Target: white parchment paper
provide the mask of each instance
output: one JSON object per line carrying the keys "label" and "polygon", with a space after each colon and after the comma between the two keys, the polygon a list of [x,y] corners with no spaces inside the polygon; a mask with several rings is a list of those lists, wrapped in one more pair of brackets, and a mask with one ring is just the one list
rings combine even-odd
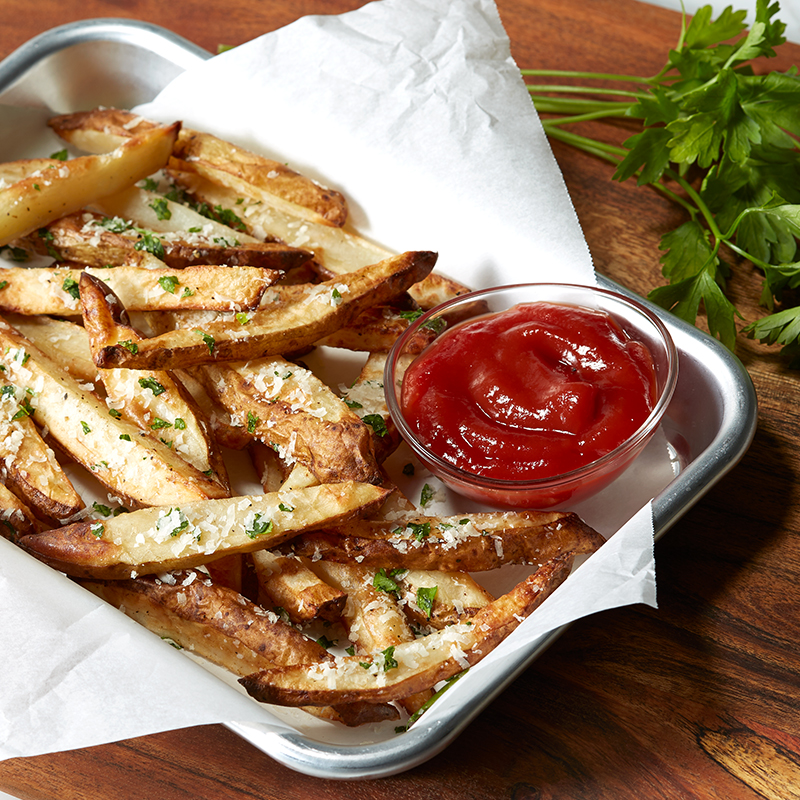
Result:
{"label": "white parchment paper", "polygon": [[[309,17],[214,58],[180,76],[139,113],[166,121],[179,119],[275,157],[346,193],[357,230],[396,250],[427,249],[440,252],[439,270],[475,287],[539,280],[594,283],[591,259],[559,171],[513,60],[496,8],[491,0],[382,0],[341,16]],[[180,727],[215,722],[247,722],[280,734],[295,724],[275,715],[61,576],[0,538],[0,758],[86,746]],[[481,673],[501,675],[503,658],[549,630],[602,609],[636,602],[655,603],[651,490],[641,482],[642,469],[633,491],[627,477],[584,510],[587,520],[612,539],[580,568],[548,602],[481,665]],[[658,441],[651,448],[654,487],[669,479]],[[469,701],[460,682],[445,696],[442,710]],[[393,729],[358,733],[375,741],[394,736]],[[328,725],[323,738],[339,742],[340,731]],[[14,112],[19,124],[28,113],[41,119],[40,109]],[[458,509],[459,498],[448,497],[444,504]]]}

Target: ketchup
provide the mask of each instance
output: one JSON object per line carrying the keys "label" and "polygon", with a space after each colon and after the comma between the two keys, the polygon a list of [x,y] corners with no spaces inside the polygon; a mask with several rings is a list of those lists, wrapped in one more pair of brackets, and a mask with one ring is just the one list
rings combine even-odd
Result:
{"label": "ketchup", "polygon": [[630,339],[610,316],[603,312],[571,305],[535,301],[466,321],[445,332],[413,362],[404,375],[401,402],[404,416],[423,444],[440,457],[467,472],[496,479],[519,480],[547,478],[582,467],[617,448],[641,426],[656,403],[656,380],[651,354],[643,344]]}

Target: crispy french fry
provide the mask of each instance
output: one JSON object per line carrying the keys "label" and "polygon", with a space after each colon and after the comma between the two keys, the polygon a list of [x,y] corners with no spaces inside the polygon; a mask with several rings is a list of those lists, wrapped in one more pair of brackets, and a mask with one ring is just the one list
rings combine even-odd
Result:
{"label": "crispy french fry", "polygon": [[382,653],[377,656],[349,656],[311,666],[276,668],[262,671],[240,679],[248,693],[260,701],[283,705],[326,705],[357,700],[372,702],[391,702],[432,687],[438,682],[451,677],[479,661],[493,649],[565,580],[571,568],[572,554],[563,554],[544,565],[510,591],[482,609],[469,621],[450,626],[417,640],[398,644],[390,654]]}
{"label": "crispy french fry", "polygon": [[202,328],[178,329],[154,336],[138,345],[135,353],[118,344],[93,345],[93,358],[99,367],[125,366],[138,369],[172,369],[219,361],[236,361],[296,351],[314,342],[359,314],[367,306],[390,299],[431,271],[437,256],[429,252],[409,252],[340,277],[333,281],[309,287],[304,300],[266,312],[255,312],[233,327],[227,321],[211,322]]}
{"label": "crispy french fry", "polygon": [[21,536],[38,533],[48,527],[38,519],[30,508],[9,489],[4,484],[0,483],[0,535],[15,543]]}
{"label": "crispy french fry", "polygon": [[282,491],[267,495],[239,497],[140,509],[102,522],[85,521],[20,539],[20,545],[37,557],[68,574],[80,577],[120,578],[193,567],[232,553],[242,553],[275,546],[301,531],[345,521],[359,514],[367,513],[383,501],[387,490],[370,485],[348,482],[339,484],[328,484],[295,491]]}
{"label": "crispy french fry", "polygon": [[132,138],[107,155],[79,157],[45,172],[42,176],[32,175],[22,179],[0,191],[0,247],[39,228],[64,215],[72,213],[88,205],[96,198],[117,192],[161,168],[166,163],[181,125],[176,123],[168,127],[156,129]]}
{"label": "crispy french fry", "polygon": [[300,267],[312,257],[308,251],[273,242],[241,242],[233,230],[227,238],[217,233],[215,229],[205,233],[206,224],[198,231],[157,233],[145,228],[139,220],[134,222],[118,217],[111,218],[84,210],[55,220],[15,243],[34,252],[64,261],[73,261],[87,266],[101,268],[112,266],[152,266],[154,256],[169,268],[178,269],[196,265],[248,266],[274,270],[276,279],[284,272]]}
{"label": "crispy french fry", "polygon": [[254,267],[240,267],[200,265],[179,269],[120,266],[107,268],[71,268],[63,266],[31,268],[6,268],[1,274],[7,285],[0,293],[0,310],[25,315],[48,314],[62,316],[80,315],[79,289],[81,277],[85,273],[101,279],[107,287],[117,295],[128,311],[167,311],[191,308],[223,311],[256,309],[266,288],[281,275],[273,270]]}
{"label": "crispy french fry", "polygon": [[366,424],[321,381],[306,369],[276,356],[248,362],[235,362],[198,368],[195,373],[213,400],[228,411],[251,436],[275,448],[285,460],[302,464],[321,482],[352,480],[380,483],[381,477],[373,448],[373,430]]}
{"label": "crispy french fry", "polygon": [[188,502],[225,495],[217,483],[187,463],[155,438],[144,434],[134,425],[113,417],[100,399],[63,370],[50,358],[4,321],[0,319],[0,361],[5,368],[4,379],[24,392],[28,389],[34,390],[30,402],[33,418],[65,452],[87,469],[116,496],[143,504],[156,504],[160,502]]}
{"label": "crispy french fry", "polygon": [[400,598],[403,603],[404,612],[414,623],[440,629],[473,616],[477,611],[492,602],[493,596],[481,586],[467,572],[446,572],[439,570],[407,570],[396,577]]}
{"label": "crispy french fry", "polygon": [[273,605],[284,609],[292,622],[300,624],[316,619],[335,621],[340,617],[345,604],[346,597],[345,593],[324,581],[301,559],[282,555],[265,550],[253,552],[251,557],[261,589],[267,594]]}
{"label": "crispy french fry", "polygon": [[564,552],[591,553],[604,543],[603,537],[583,522],[576,514],[557,512],[527,512],[514,514],[498,512],[494,514],[465,515],[459,518],[417,517],[396,522],[379,520],[360,520],[336,531],[324,530],[298,536],[288,546],[295,554],[346,562],[356,561],[364,566],[477,572],[496,568],[504,564],[515,563],[540,564]]}
{"label": "crispy french fry", "polygon": [[6,385],[0,392],[0,473],[5,484],[17,494],[39,517],[57,524],[59,520],[66,520],[84,508],[84,503],[55,457],[54,453],[43,440],[33,421],[28,415],[30,407],[18,402],[15,395],[22,394],[12,385]]}
{"label": "crispy french fry", "polygon": [[[185,129],[177,139],[174,150],[174,160],[193,171],[210,176],[244,196],[281,207],[286,206],[296,213],[306,213],[312,219],[326,225],[337,226],[343,225],[347,216],[346,201],[340,192],[322,187],[281,163],[256,154],[206,133]],[[53,117],[48,124],[63,138],[81,149],[91,152],[105,152],[118,146],[129,137],[151,129],[157,125],[120,109],[95,109],[91,111]]]}
{"label": "crispy french fry", "polygon": [[[311,566],[320,578],[345,593],[347,598],[342,614],[342,621],[348,632],[348,636],[361,654],[372,654],[381,653],[402,643],[414,641],[415,636],[393,594],[375,587],[375,571],[356,564],[315,561]],[[429,688],[402,698],[401,703],[412,715],[431,699],[433,691]]]}

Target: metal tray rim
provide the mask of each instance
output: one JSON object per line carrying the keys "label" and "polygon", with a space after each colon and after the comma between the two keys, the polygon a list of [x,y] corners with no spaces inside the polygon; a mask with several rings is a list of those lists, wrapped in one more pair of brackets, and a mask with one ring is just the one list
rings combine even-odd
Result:
{"label": "metal tray rim", "polygon": [[[693,505],[738,462],[747,450],[754,436],[757,417],[757,402],[753,383],[741,362],[716,340],[634,294],[617,283],[598,274],[598,282],[603,286],[643,302],[662,318],[676,337],[681,358],[702,359],[708,371],[717,380],[720,391],[734,397],[738,413],[727,407],[722,424],[705,450],[689,463],[679,476],[652,500],[655,537],[659,538]],[[398,773],[421,764],[441,751],[499,694],[569,626],[551,632],[515,655],[503,679],[483,694],[477,703],[452,715],[436,732],[436,737],[416,734],[413,728],[403,736],[389,741],[366,745],[330,745],[311,740],[301,734],[269,734],[237,723],[224,723],[227,727],[273,758],[298,771],[313,776],[340,779],[376,778]],[[212,56],[207,51],[163,27],[139,21],[119,18],[99,18],[62,25],[44,32],[25,43],[0,62],[0,96],[47,56],[74,45],[92,41],[124,42],[160,56],[185,69]]]}

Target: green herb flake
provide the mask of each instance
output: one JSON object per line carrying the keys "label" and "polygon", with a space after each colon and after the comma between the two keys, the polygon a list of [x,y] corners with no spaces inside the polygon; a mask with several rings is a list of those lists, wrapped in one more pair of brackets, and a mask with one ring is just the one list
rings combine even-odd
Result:
{"label": "green herb flake", "polygon": [[68,158],[68,152],[66,148],[65,148],[51,154],[49,158],[62,161],[66,161]]}
{"label": "green herb flake", "polygon": [[295,510],[294,507],[288,505],[283,503],[284,502],[280,502],[279,505],[279,509],[284,512],[287,513],[291,513]]}
{"label": "green herb flake", "polygon": [[130,442],[131,441],[132,441],[130,434],[124,433],[119,435],[119,439],[121,440]]}
{"label": "green herb flake", "polygon": [[165,387],[153,377],[149,377],[145,378],[139,378],[138,381],[139,386],[144,389],[148,389],[152,392],[154,396],[158,396],[166,391]]}
{"label": "green herb flake", "polygon": [[385,650],[381,651],[383,656],[383,665],[384,673],[399,666],[398,661],[394,659],[395,646],[388,646]]}
{"label": "green herb flake", "polygon": [[251,411],[248,410],[247,415],[247,432],[250,434],[254,434],[260,421],[260,418]]}
{"label": "green herb flake", "polygon": [[134,249],[138,251],[145,251],[150,253],[161,260],[165,258],[165,253],[162,241],[153,233],[149,231],[142,231],[134,245]]}
{"label": "green herb flake", "polygon": [[80,421],[81,426],[84,434],[88,434],[91,433],[91,427],[84,421]]}
{"label": "green herb flake", "polygon": [[166,428],[171,428],[172,424],[162,418],[156,417],[150,425],[151,430],[158,430]]}
{"label": "green herb flake", "polygon": [[434,497],[435,491],[429,484],[425,483],[422,488],[420,498],[420,506],[423,508],[427,507]]}
{"label": "green herb flake", "polygon": [[213,336],[199,329],[195,329],[196,333],[200,334],[202,340],[208,348],[210,354],[214,353],[216,343]]}
{"label": "green herb flake", "polygon": [[103,516],[107,517],[112,515],[112,511],[110,507],[99,503],[95,501],[92,505],[93,510]]}
{"label": "green herb flake", "polygon": [[90,533],[98,539],[102,537],[105,531],[104,523],[100,522],[95,522],[90,524],[89,529]]}
{"label": "green herb flake", "polygon": [[382,437],[386,436],[388,433],[388,429],[385,421],[382,415],[378,414],[370,414],[363,417],[362,421],[371,427],[377,436]]}
{"label": "green herb flake", "polygon": [[263,520],[261,513],[255,513],[251,527],[245,529],[246,536],[251,539],[255,539],[259,536],[265,535],[271,533],[274,526],[272,520]]}
{"label": "green herb flake", "polygon": [[434,601],[438,592],[438,586],[433,586],[431,587],[418,587],[416,594],[416,602],[421,611],[426,614],[427,618],[431,618]]}
{"label": "green herb flake", "polygon": [[187,428],[187,424],[183,418],[177,417],[174,422],[173,425],[176,430],[183,430]]}
{"label": "green herb flake", "polygon": [[172,214],[168,202],[166,198],[160,197],[162,198],[156,198],[149,206],[156,214],[158,220],[171,220]]}
{"label": "green herb flake", "polygon": [[180,284],[179,279],[173,275],[168,275],[166,276],[162,276],[158,278],[158,284],[163,291],[171,294],[175,294],[177,288]]}
{"label": "green herb flake", "polygon": [[127,340],[122,340],[117,343],[119,346],[127,350],[134,355],[138,353],[138,344],[129,339]]}

